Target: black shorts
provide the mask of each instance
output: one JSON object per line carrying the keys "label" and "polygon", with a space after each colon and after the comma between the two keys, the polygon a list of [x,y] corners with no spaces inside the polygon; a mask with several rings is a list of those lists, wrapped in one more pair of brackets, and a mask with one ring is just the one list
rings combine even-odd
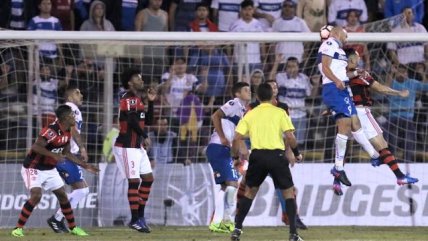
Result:
{"label": "black shorts", "polygon": [[249,160],[249,164],[245,179],[246,179],[246,185],[250,187],[259,187],[263,182],[269,173],[273,181],[276,188],[283,189],[287,189],[294,186],[291,173],[289,167],[289,163],[285,156],[285,152],[282,150],[253,150],[250,155]]}

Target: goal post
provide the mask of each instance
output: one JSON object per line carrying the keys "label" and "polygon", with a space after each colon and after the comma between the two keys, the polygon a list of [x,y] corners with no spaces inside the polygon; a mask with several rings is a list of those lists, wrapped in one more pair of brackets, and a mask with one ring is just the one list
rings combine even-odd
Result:
{"label": "goal post", "polygon": [[[11,31],[0,31],[0,176],[0,203],[5,209],[0,210],[0,227],[13,225],[26,195],[19,172],[24,157],[45,119],[45,114],[61,103],[63,86],[76,84],[84,94],[84,103],[81,108],[84,120],[83,133],[86,137],[91,162],[100,163],[102,172],[98,177],[85,173],[92,192],[79,207],[77,219],[81,224],[88,225],[109,226],[126,224],[129,219],[125,189],[127,184],[104,151],[106,135],[114,128],[121,88],[121,73],[128,67],[140,68],[146,85],[157,89],[159,98],[155,101],[155,122],[149,128],[153,142],[158,142],[158,147],[168,144],[164,151],[150,156],[154,161],[155,185],[148,204],[148,218],[153,224],[180,225],[206,225],[213,209],[214,182],[212,178],[213,174],[205,158],[205,149],[213,129],[210,117],[214,110],[231,98],[230,91],[232,83],[245,80],[253,86],[269,78],[275,58],[275,45],[285,42],[305,42],[302,59],[297,68],[307,76],[311,84],[315,87],[320,77],[316,62],[319,43],[319,33],[210,33],[184,32],[93,32]],[[335,127],[333,118],[320,115],[325,108],[322,103],[319,84],[313,92],[308,93],[303,106],[290,107],[290,111],[305,113],[305,121],[298,129],[305,129],[301,146],[308,166],[300,170],[299,174],[316,175],[315,167],[325,167],[333,161]],[[365,43],[369,45],[373,74],[383,81],[390,70],[386,42],[419,42],[428,43],[428,34],[420,33],[399,34],[386,32],[348,33],[348,43]],[[44,199],[39,214],[32,217],[31,226],[44,226],[45,221],[58,207],[53,196],[48,196]],[[417,149],[416,161],[425,161],[428,153],[427,126],[419,132],[415,145]],[[384,98],[376,96],[373,112],[381,124],[387,122],[388,107]],[[347,159],[353,163],[367,163],[368,157],[356,143],[350,145]],[[259,63],[252,63],[252,50],[248,46],[252,43],[263,43],[267,54]],[[183,72],[182,84],[167,89],[164,84],[172,69]],[[60,55],[57,59],[44,58],[41,54],[42,43],[55,43]],[[276,198],[265,202],[273,205],[267,215],[275,216],[279,211]],[[367,29],[382,30],[388,26],[386,20],[384,25],[368,25]],[[308,213],[310,203],[299,199],[299,203]],[[333,217],[328,225],[341,225],[341,220]],[[277,73],[285,71],[284,61],[280,61]],[[405,150],[398,148],[397,156],[403,159]],[[318,195],[326,190],[327,184],[321,183]],[[240,50],[238,56],[232,55],[230,49]],[[350,225],[365,225],[360,219],[356,224],[351,221]],[[423,127],[422,119],[414,120]],[[308,188],[304,195],[312,195]],[[253,213],[264,213],[260,208]],[[274,193],[270,188],[266,193]],[[273,187],[272,183],[268,183],[269,188]]]}

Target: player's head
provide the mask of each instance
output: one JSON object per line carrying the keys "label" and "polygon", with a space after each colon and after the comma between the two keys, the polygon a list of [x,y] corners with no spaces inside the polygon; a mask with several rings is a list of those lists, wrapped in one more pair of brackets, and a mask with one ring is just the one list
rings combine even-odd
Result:
{"label": "player's head", "polygon": [[282,4],[282,13],[281,11],[282,17],[289,18],[295,16],[296,10],[296,3],[292,0],[285,0]]}
{"label": "player's head", "polygon": [[343,28],[339,26],[334,26],[330,33],[330,37],[332,37],[341,42],[342,46],[343,45],[346,43],[347,37],[347,33]]}
{"label": "player's head", "polygon": [[260,102],[265,102],[269,101],[270,102],[272,100],[273,92],[271,85],[267,83],[264,83],[260,84],[257,90],[257,97]]}
{"label": "player's head", "polygon": [[294,78],[298,75],[299,71],[299,63],[297,58],[295,57],[289,57],[286,62],[286,66],[285,70],[287,74]]}
{"label": "player's head", "polygon": [[251,0],[245,0],[241,2],[240,7],[240,14],[242,18],[242,19],[247,20],[251,20],[253,17],[255,9],[254,8],[254,2]]}
{"label": "player's head", "polygon": [[251,91],[250,86],[248,83],[244,82],[238,82],[234,84],[232,88],[232,92],[233,96],[243,100],[246,101],[250,101],[251,99]]}
{"label": "player's head", "polygon": [[122,80],[121,78],[122,86],[122,87],[127,90],[134,90],[139,91],[143,90],[144,86],[144,82],[142,78],[141,71],[137,68],[128,68],[130,69],[126,69],[122,74]]}
{"label": "player's head", "polygon": [[358,63],[360,59],[359,55],[357,51],[354,50],[356,49],[351,48],[348,48],[344,49],[346,55],[348,59],[348,64],[347,68],[350,69],[356,69],[358,67]]}
{"label": "player's head", "polygon": [[78,87],[74,86],[69,86],[65,91],[64,97],[65,101],[67,101],[76,104],[77,106],[81,106],[83,101],[83,95]]}
{"label": "player's head", "polygon": [[209,12],[209,6],[206,2],[202,1],[196,5],[196,15],[197,19],[202,20],[204,20],[208,18]]}
{"label": "player's head", "polygon": [[276,81],[274,80],[267,80],[263,83],[267,83],[271,86],[272,90],[272,98],[275,99],[276,99],[276,98],[278,94],[278,86]]}
{"label": "player's head", "polygon": [[59,121],[67,127],[72,126],[76,125],[75,124],[74,114],[70,106],[66,105],[59,105],[55,111],[55,114]]}

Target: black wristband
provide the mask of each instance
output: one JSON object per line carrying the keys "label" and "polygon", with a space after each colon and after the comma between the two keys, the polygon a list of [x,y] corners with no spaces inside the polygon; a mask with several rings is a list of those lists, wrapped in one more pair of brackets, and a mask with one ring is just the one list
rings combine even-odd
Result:
{"label": "black wristband", "polygon": [[300,151],[299,151],[298,147],[294,147],[296,148],[291,148],[294,155],[296,157],[300,155]]}

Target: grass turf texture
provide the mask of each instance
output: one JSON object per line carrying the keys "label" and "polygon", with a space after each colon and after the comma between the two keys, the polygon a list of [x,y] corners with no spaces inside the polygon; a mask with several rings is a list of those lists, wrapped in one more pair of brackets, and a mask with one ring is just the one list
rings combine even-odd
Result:
{"label": "grass turf texture", "polygon": [[[98,241],[129,241],[134,240],[157,241],[167,241],[171,240],[178,241],[211,241],[230,240],[229,234],[219,234],[210,232],[207,227],[193,227],[189,228],[183,227],[160,227],[152,226],[153,230],[151,234],[140,233],[125,227],[121,228],[91,228],[83,229],[91,235],[87,237],[77,237],[70,234],[54,234],[51,229],[44,228],[42,229],[24,229],[25,237],[17,238],[10,236],[11,229],[0,229],[0,241],[16,240],[27,241],[81,241],[85,240]],[[307,241],[323,240],[336,241],[353,241],[362,240],[366,241],[370,240],[375,241],[381,240],[390,241],[413,241],[417,240],[424,241],[428,240],[428,229],[425,227],[309,227],[309,230],[299,232],[302,237]],[[288,241],[288,228],[284,227],[268,227],[252,228],[244,228],[244,232],[241,237],[241,241]]]}

